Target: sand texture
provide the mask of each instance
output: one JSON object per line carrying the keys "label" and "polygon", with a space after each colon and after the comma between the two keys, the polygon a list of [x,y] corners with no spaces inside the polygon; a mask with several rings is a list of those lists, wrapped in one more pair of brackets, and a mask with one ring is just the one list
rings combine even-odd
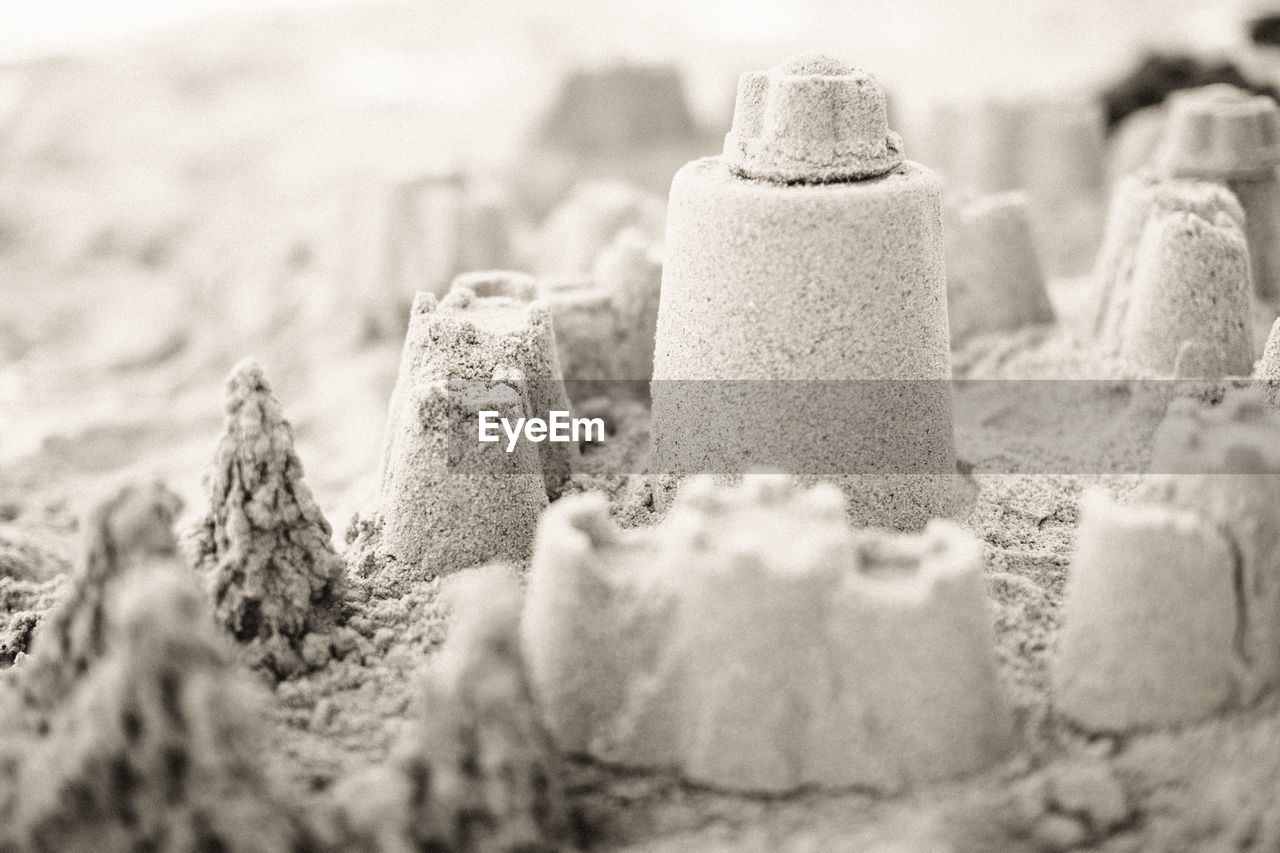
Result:
{"label": "sand texture", "polygon": [[[856,181],[826,171],[892,150],[875,103],[825,124],[885,144],[868,150],[776,118],[866,92],[871,77],[811,54],[749,79],[767,118],[728,155],[805,178],[742,177],[722,155],[694,161],[676,176],[667,217],[650,204],[681,162],[717,151],[729,115],[660,121],[596,108],[604,91],[626,91],[627,103],[687,104],[663,74],[590,72],[571,85],[529,158],[415,195],[402,189],[515,134],[521,112],[556,81],[507,73],[529,57],[580,50],[577,21],[549,8],[536,40],[474,38],[496,26],[487,12],[380,8],[248,19],[168,46],[4,66],[0,77],[0,639],[0,851],[441,851],[1019,853],[1280,850],[1280,602],[1275,387],[1280,377],[1275,311],[1240,274],[1257,266],[1248,192],[1272,179],[1169,176],[1144,148],[1143,175],[1118,187],[1102,256],[1088,247],[1105,226],[1095,111],[1052,99],[1026,165],[973,162],[1027,193],[1040,279],[994,268],[991,287],[1046,295],[1053,320],[974,330],[952,344],[942,209],[954,188],[911,159]],[[1164,15],[1089,2],[1078,29],[1031,5],[1014,15],[962,10],[1001,85],[1021,80],[1013,37],[1035,41],[1034,77],[1063,59],[1036,41],[1102,42],[1116,19],[1155,29]],[[607,422],[603,444],[487,454],[457,439],[481,404],[514,414],[569,407]],[[906,118],[913,84],[930,94],[967,66],[935,43],[957,14],[936,3],[937,28],[893,7],[856,29],[916,51],[882,69]],[[827,380],[909,381],[873,404],[835,413],[834,429],[797,450],[795,424]],[[649,372],[702,415],[681,421],[630,383],[575,399],[559,380],[575,360],[642,384]],[[698,27],[679,36],[703,73],[696,102],[727,103],[744,60]],[[557,278],[581,281],[602,313],[582,312],[560,341],[554,304],[539,294]],[[791,476],[742,476],[743,444],[811,463]],[[616,189],[547,227],[575,184],[623,175],[640,184]],[[685,448],[710,481],[653,467],[653,449]],[[814,7],[805,25],[849,38],[848,22]],[[459,269],[500,255],[531,274]],[[419,35],[440,52],[428,61],[406,46]],[[735,380],[781,384],[755,397]],[[735,427],[719,406],[758,414]],[[642,35],[635,10],[613,25]],[[1081,469],[1101,457],[1116,473]]]}

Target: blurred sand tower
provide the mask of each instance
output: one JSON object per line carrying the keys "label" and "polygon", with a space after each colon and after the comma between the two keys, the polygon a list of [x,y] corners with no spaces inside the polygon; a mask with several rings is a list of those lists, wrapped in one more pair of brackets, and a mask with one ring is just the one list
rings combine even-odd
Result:
{"label": "blurred sand tower", "polygon": [[1101,234],[1099,215],[1105,199],[1104,145],[1104,117],[1100,107],[1091,100],[1063,93],[1031,96],[982,96],[944,100],[933,108],[931,142],[924,161],[939,171],[950,190],[979,194],[1026,190],[1047,275],[1077,275],[1090,268]]}
{"label": "blurred sand tower", "polygon": [[930,171],[903,158],[900,138],[887,127],[884,97],[872,76],[830,58],[801,55],[770,71],[742,75],[735,116],[721,156],[691,162],[676,175],[671,190],[654,364],[654,471],[684,475],[704,471],[732,474],[763,464],[797,473],[847,481],[851,516],[862,523],[914,528],[944,511],[955,462],[949,391],[950,366],[940,184]]}
{"label": "blurred sand tower", "polygon": [[1157,169],[1172,177],[1208,179],[1225,185],[1234,193],[1244,211],[1254,289],[1259,296],[1270,301],[1280,297],[1280,181],[1277,177],[1277,167],[1280,163],[1280,108],[1272,98],[1222,84],[1173,94],[1170,100],[1170,112],[1162,145],[1156,156]]}
{"label": "blurred sand tower", "polygon": [[403,332],[405,315],[417,292],[423,291],[442,296],[455,276],[467,271],[506,268],[512,264],[517,223],[513,208],[496,187],[479,183],[459,171],[439,174],[425,173],[388,180],[362,179],[353,187],[341,223],[340,241],[348,248],[341,280],[364,318],[367,336],[384,337]]}

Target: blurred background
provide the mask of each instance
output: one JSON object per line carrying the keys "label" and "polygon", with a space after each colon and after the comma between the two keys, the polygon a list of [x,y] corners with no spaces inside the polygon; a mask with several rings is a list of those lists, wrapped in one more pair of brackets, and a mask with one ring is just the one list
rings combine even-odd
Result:
{"label": "blurred background", "polygon": [[740,72],[768,67],[799,51],[825,51],[878,75],[908,156],[939,169],[954,193],[1025,187],[1036,195],[1046,266],[1057,277],[1087,273],[1101,227],[1107,182],[1141,159],[1151,133],[1132,131],[1134,155],[1115,153],[1123,117],[1159,103],[1168,87],[1225,78],[1265,89],[1280,73],[1265,3],[1180,0],[866,0],[836,4],[814,0],[358,2],[354,0],[55,0],[34,4],[8,1],[0,12],[0,476],[0,490],[63,492],[79,478],[136,466],[169,473],[190,491],[219,426],[221,376],[243,354],[260,358],[294,422],[316,491],[337,524],[371,492],[407,306],[415,290],[441,290],[459,270],[499,266],[525,269],[544,277],[589,277],[598,254],[624,228],[637,229],[659,257],[666,187],[680,164],[720,149]]}

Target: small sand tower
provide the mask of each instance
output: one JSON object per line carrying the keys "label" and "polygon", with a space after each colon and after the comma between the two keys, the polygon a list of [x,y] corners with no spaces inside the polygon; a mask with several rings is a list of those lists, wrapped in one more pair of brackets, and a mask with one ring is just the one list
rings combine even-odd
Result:
{"label": "small sand tower", "polygon": [[460,276],[442,301],[420,292],[413,306],[397,383],[392,395],[382,478],[383,548],[396,561],[399,580],[419,579],[501,557],[519,559],[527,554],[538,513],[567,480],[576,446],[570,443],[518,444],[510,454],[501,445],[478,442],[477,412],[490,409],[509,419],[530,416],[546,418],[551,410],[568,411],[548,304],[536,298],[535,280],[519,273],[485,272]]}
{"label": "small sand tower", "polygon": [[1091,729],[1110,731],[1194,721],[1231,705],[1249,702],[1280,681],[1280,530],[1273,520],[1280,499],[1280,413],[1268,411],[1258,393],[1244,391],[1231,394],[1217,407],[1207,408],[1193,400],[1176,400],[1156,434],[1152,454],[1153,468],[1161,474],[1145,482],[1126,506],[1100,493],[1086,496],[1075,555],[1065,595],[1059,651],[1052,668],[1056,707],[1060,713]]}
{"label": "small sand tower", "polygon": [[[770,71],[747,73],[740,79],[735,117],[721,156],[698,160],[683,167],[672,181],[654,362],[653,405],[654,470],[666,473],[738,473],[755,464],[818,475],[863,474],[884,460],[904,461],[936,475],[898,481],[878,493],[864,477],[848,489],[855,520],[911,528],[947,511],[951,482],[955,462],[949,394],[950,362],[940,184],[930,171],[903,158],[901,139],[887,128],[884,97],[872,76],[826,57],[802,55]],[[784,458],[751,444],[753,434],[778,433],[777,423],[790,421]],[[838,424],[859,417],[878,442],[872,448]],[[888,379],[896,394],[875,400],[868,381]],[[892,401],[904,392],[912,398],[910,413]],[[859,412],[831,412],[832,403],[862,407]]]}
{"label": "small sand tower", "polygon": [[1270,301],[1280,297],[1280,182],[1276,170],[1280,160],[1280,108],[1270,96],[1253,94],[1229,85],[1219,84],[1173,94],[1163,143],[1155,158],[1158,168],[1167,175],[1211,180],[1227,185],[1237,196],[1245,212],[1254,287],[1259,296]]}
{"label": "small sand tower", "polygon": [[659,528],[623,531],[611,518],[601,494],[571,495],[551,506],[540,523],[521,628],[526,665],[544,720],[561,750],[634,767],[668,767],[699,783],[732,790],[779,793],[810,785],[896,790],[912,784],[971,771],[998,759],[1010,745],[1011,728],[996,678],[993,631],[983,583],[980,543],[949,521],[933,521],[921,535],[850,529],[841,491],[827,484],[803,491],[782,475],[749,474],[738,487],[721,488],[709,476],[686,480]]}
{"label": "small sand tower", "polygon": [[946,235],[947,281],[951,339],[954,346],[973,335],[992,331],[1017,329],[1025,325],[1053,322],[1054,313],[1044,287],[1044,280],[1033,237],[1027,197],[1021,193],[1011,192],[981,197],[947,206]]}
{"label": "small sand tower", "polygon": [[1280,404],[1280,319],[1277,319],[1273,324],[1264,347],[1263,354],[1255,370],[1255,378],[1265,381],[1265,393],[1268,403],[1273,406]]}
{"label": "small sand tower", "polygon": [[1248,278],[1248,254],[1244,238],[1245,215],[1230,189],[1211,182],[1143,174],[1123,179],[1116,191],[1096,272],[1101,286],[1094,328],[1103,347],[1157,375],[1197,377],[1248,374],[1252,356],[1248,326],[1251,308]]}

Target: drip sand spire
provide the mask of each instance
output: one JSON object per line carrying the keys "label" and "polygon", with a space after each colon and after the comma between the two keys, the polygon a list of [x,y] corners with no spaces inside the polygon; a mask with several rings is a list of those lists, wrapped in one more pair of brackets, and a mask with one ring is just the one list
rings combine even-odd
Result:
{"label": "drip sand spire", "polygon": [[83,539],[79,570],[68,592],[33,635],[31,659],[23,666],[21,682],[23,703],[40,714],[58,705],[88,669],[106,653],[108,600],[120,578],[159,564],[172,564],[178,555],[173,525],[182,505],[181,499],[160,482],[143,484],[126,484],[91,510],[82,523]]}
{"label": "drip sand spire", "polygon": [[[870,76],[829,58],[803,55],[771,71],[744,75],[724,155],[688,163],[672,181],[654,362],[653,405],[654,470],[665,473],[736,473],[759,464],[824,477],[889,468],[890,477],[848,477],[851,516],[861,522],[913,528],[952,509],[955,461],[949,392],[950,365],[940,183],[930,171],[902,158],[900,140],[886,126],[883,94]],[[752,431],[777,433],[776,424],[792,420],[811,422],[787,435],[786,459],[752,445]],[[864,421],[867,435],[889,437],[889,445],[833,441],[829,435],[849,436],[849,419]],[[912,401],[907,408],[890,395],[875,398],[872,383],[845,380],[889,380]],[[905,462],[930,475],[896,477]],[[731,384],[738,380],[795,380],[783,394],[781,381]]]}
{"label": "drip sand spire", "polygon": [[1270,96],[1253,94],[1224,83],[1173,94],[1164,139],[1155,157],[1158,168],[1166,175],[1210,180],[1226,185],[1238,198],[1244,212],[1254,287],[1258,295],[1270,301],[1280,296],[1280,176],[1276,175],[1280,159],[1280,108]]}
{"label": "drip sand spire", "polygon": [[304,849],[307,836],[299,813],[276,793],[262,757],[263,740],[252,682],[227,657],[200,591],[177,564],[135,572],[113,591],[105,622],[108,650],[84,674],[76,690],[61,701],[48,722],[47,733],[23,754],[12,791],[0,791],[0,848],[19,850],[195,850]]}
{"label": "drip sand spire", "polygon": [[[261,369],[253,359],[244,359],[233,368],[226,385],[224,430],[205,480],[210,507],[189,535],[188,549],[191,561],[207,582],[217,620],[270,670],[283,677],[304,669],[303,648],[309,634],[319,637],[332,630],[340,619],[345,583],[345,565],[331,543],[331,529],[303,479],[303,468],[294,447],[292,428]],[[308,658],[319,650],[309,649]]]}

